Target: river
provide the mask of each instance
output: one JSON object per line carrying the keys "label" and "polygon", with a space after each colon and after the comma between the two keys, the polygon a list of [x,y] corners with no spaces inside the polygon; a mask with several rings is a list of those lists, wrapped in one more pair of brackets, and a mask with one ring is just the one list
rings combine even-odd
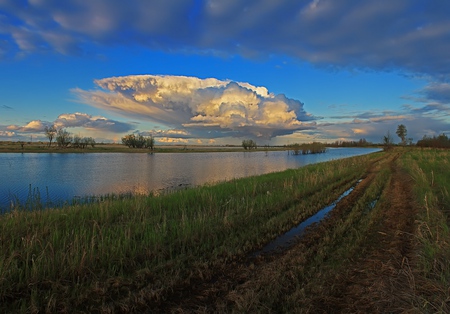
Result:
{"label": "river", "polygon": [[280,171],[291,168],[297,168],[309,164],[371,153],[380,150],[371,148],[329,148],[326,153],[310,155],[291,155],[287,151],[251,152],[175,153],[135,153],[131,154],[123,153],[0,153],[0,172],[3,178],[0,184],[0,210],[5,211],[18,202],[23,204],[31,197],[40,197],[42,204],[56,204],[88,196],[112,194],[138,193],[143,194],[169,189],[189,187],[229,180],[231,179]]}

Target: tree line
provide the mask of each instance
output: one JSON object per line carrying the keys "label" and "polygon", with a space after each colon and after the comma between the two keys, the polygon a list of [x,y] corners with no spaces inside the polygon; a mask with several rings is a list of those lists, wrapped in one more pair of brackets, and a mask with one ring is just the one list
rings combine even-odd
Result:
{"label": "tree line", "polygon": [[[46,126],[44,130],[46,135],[49,140],[48,146],[52,146],[52,142],[56,142],[57,146],[63,148],[69,147],[82,149],[88,146],[95,147],[96,143],[92,137],[82,137],[78,135],[74,135],[62,128],[58,129],[54,125],[50,126]],[[140,134],[129,134],[124,136],[121,140],[123,144],[131,148],[147,148],[153,150],[155,142],[153,136],[144,136]],[[432,137],[424,135],[422,139],[418,141],[416,145],[420,147],[450,148],[450,141],[446,134],[442,134]],[[326,146],[335,147],[363,147],[375,145],[363,138],[357,141],[338,141],[326,144]],[[396,134],[401,140],[400,145],[413,145],[413,139],[407,137],[407,129],[405,125],[401,124],[397,126]],[[303,153],[303,151],[309,150],[315,152],[323,152],[324,143],[320,145],[316,142],[311,146],[306,149],[306,146],[302,147],[298,144],[289,145],[289,148],[295,151]],[[382,144],[385,150],[389,149],[394,146],[394,141],[389,131],[382,137]],[[257,149],[257,145],[255,141],[251,139],[246,139],[242,141],[242,147],[246,150]]]}
{"label": "tree line", "polygon": [[82,137],[78,135],[73,135],[66,130],[62,128],[58,129],[54,126],[46,126],[44,130],[46,135],[49,140],[49,148],[52,144],[52,142],[54,139],[58,147],[63,148],[71,147],[74,148],[79,148],[83,149],[89,146],[95,147],[96,141],[91,137]]}
{"label": "tree line", "polygon": [[441,134],[438,136],[432,136],[434,137],[424,135],[422,139],[417,142],[417,146],[422,147],[444,148],[450,148],[450,140],[445,134]]}
{"label": "tree line", "polygon": [[123,144],[129,147],[130,148],[148,148],[152,150],[154,149],[154,138],[151,136],[145,136],[138,134],[139,135],[132,134],[128,134],[121,139]]}

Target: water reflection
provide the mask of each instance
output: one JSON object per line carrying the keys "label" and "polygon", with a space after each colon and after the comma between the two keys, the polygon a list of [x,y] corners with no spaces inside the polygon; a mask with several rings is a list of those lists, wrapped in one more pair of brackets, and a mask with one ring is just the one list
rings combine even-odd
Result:
{"label": "water reflection", "polygon": [[193,186],[284,170],[290,168],[296,168],[312,163],[371,153],[378,149],[351,148],[329,149],[326,154],[293,156],[284,151],[272,152],[239,152],[193,153],[180,154],[172,153],[149,154],[105,153],[68,154],[52,153],[4,153],[0,154],[0,170],[4,179],[0,186],[0,208],[7,208],[16,198],[22,202],[26,200],[30,189],[39,189],[43,201],[58,202],[62,200],[70,200],[76,196],[130,193],[144,193],[181,186]]}

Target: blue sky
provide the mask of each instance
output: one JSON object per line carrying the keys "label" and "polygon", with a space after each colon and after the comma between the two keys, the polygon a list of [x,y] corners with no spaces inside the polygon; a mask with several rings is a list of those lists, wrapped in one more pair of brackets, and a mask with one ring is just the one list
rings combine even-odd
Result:
{"label": "blue sky", "polygon": [[416,141],[425,135],[450,134],[450,21],[450,2],[419,0],[378,1],[324,0],[303,1],[185,0],[129,1],[97,0],[84,1],[76,0],[0,0],[0,140],[45,140],[44,126],[55,125],[77,135],[94,137],[98,141],[119,141],[122,136],[133,132],[155,136],[157,143],[216,144],[239,144],[243,139],[252,138],[259,144],[282,144],[299,142],[367,139],[379,143],[388,130],[394,135],[398,124],[406,125],[409,137]]}

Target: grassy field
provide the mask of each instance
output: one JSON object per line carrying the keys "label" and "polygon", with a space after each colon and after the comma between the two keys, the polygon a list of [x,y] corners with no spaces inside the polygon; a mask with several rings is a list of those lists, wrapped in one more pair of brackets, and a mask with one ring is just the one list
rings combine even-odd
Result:
{"label": "grassy field", "polygon": [[[140,312],[146,310],[170,312],[272,312],[314,312],[314,310],[347,309],[362,298],[349,284],[343,286],[349,277],[362,282],[361,272],[381,278],[364,258],[373,255],[372,260],[380,259],[381,265],[388,265],[393,253],[380,254],[380,236],[390,241],[382,246],[396,251],[406,243],[399,264],[389,266],[394,270],[407,264],[411,272],[405,272],[414,283],[404,286],[402,297],[395,299],[407,310],[444,311],[448,309],[450,268],[448,219],[450,182],[449,151],[436,150],[398,149],[391,152],[384,152],[313,165],[297,169],[176,192],[156,197],[142,197],[30,212],[18,210],[0,216],[0,312],[70,312],[74,311],[123,312]],[[340,202],[330,216],[288,251],[253,259],[248,255],[331,203],[362,178],[351,194]],[[405,195],[413,199],[407,206],[398,206],[392,192],[402,181]],[[401,225],[390,226],[389,221],[411,221],[412,238],[397,238]],[[368,296],[377,300],[378,289]],[[410,207],[416,210],[403,213],[399,210]],[[340,295],[346,288],[350,292],[344,296]],[[402,193],[397,198],[407,199]],[[374,309],[380,304],[372,302]]]}

